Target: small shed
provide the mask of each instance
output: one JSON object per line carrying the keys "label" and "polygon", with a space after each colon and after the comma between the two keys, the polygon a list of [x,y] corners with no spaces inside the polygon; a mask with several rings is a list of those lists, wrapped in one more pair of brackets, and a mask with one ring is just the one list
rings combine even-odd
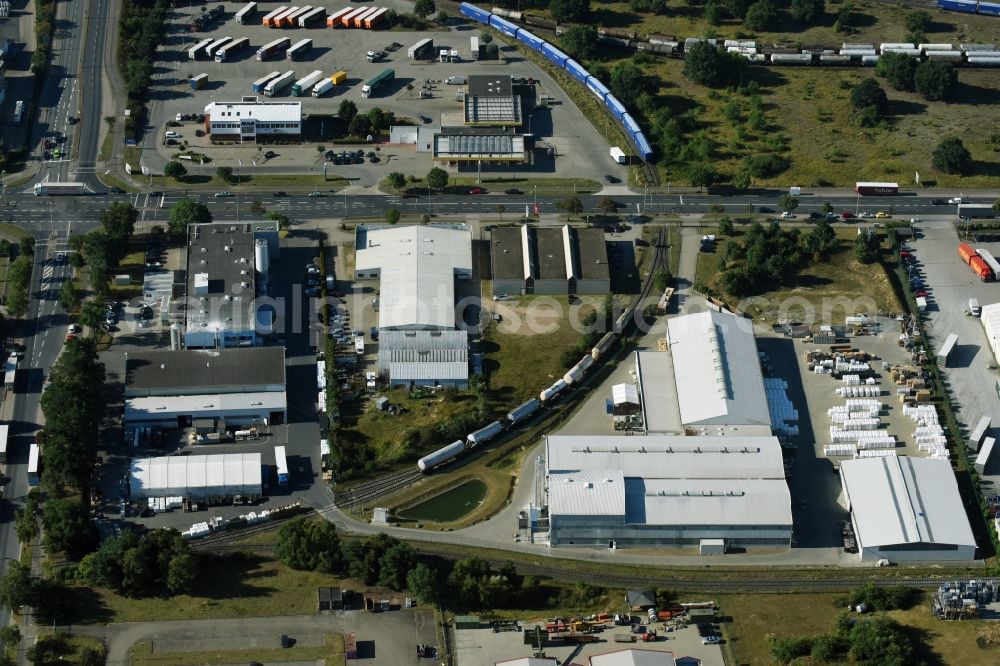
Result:
{"label": "small shed", "polygon": [[462,616],[455,616],[454,620],[455,630],[468,629],[480,629],[480,620],[479,616],[469,615],[464,615]]}
{"label": "small shed", "polygon": [[389,404],[388,398],[383,396],[375,397],[375,405],[378,410],[383,411],[387,411]]}
{"label": "small shed", "polygon": [[700,540],[699,553],[703,555],[725,554],[725,540],[720,538],[704,538]]}
{"label": "small shed", "polygon": [[707,608],[694,608],[687,611],[689,622],[697,624],[715,622],[717,613],[715,609]]}
{"label": "small shed", "polygon": [[654,590],[649,589],[647,590],[626,590],[626,602],[629,608],[633,610],[645,610],[656,607],[656,595]]}
{"label": "small shed", "polygon": [[616,416],[630,416],[640,412],[641,408],[637,386],[631,383],[616,384],[612,386],[612,413]]}
{"label": "small shed", "polygon": [[343,591],[341,588],[327,587],[320,587],[318,590],[318,611],[324,611],[343,610]]}

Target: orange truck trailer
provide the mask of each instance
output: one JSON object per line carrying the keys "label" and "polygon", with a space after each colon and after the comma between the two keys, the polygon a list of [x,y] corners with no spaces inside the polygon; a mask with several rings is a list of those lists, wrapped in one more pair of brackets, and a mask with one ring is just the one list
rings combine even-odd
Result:
{"label": "orange truck trailer", "polygon": [[993,272],[983,259],[970,245],[964,243],[959,245],[958,250],[958,254],[962,259],[982,281],[988,281],[994,279]]}
{"label": "orange truck trailer", "polygon": [[355,11],[353,7],[348,6],[337,11],[327,18],[327,27],[332,28],[339,27],[344,16]]}

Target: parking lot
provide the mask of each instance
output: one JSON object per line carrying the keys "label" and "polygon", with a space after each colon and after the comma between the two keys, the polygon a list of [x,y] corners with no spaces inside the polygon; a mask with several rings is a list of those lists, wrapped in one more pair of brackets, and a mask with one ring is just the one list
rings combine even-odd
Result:
{"label": "parking lot", "polygon": [[[535,78],[534,96],[548,95],[561,103],[527,114],[526,130],[553,148],[558,156],[553,160],[542,159],[530,169],[538,173],[570,177],[592,177],[607,173],[622,177],[628,175],[608,157],[607,148],[600,142],[579,140],[594,135],[594,126],[567,100],[555,82],[511,47],[502,48],[499,61],[470,61],[469,39],[480,31],[465,25],[425,32],[392,32],[351,29],[311,28],[274,29],[261,26],[261,10],[246,25],[237,24],[232,18],[242,5],[225,5],[224,20],[201,32],[188,32],[189,19],[201,13],[199,6],[172,9],[151,92],[150,127],[142,150],[158,152],[160,163],[170,158],[183,143],[214,158],[215,163],[234,164],[241,160],[248,171],[258,151],[255,145],[212,147],[207,137],[196,137],[196,130],[204,128],[189,120],[178,127],[166,126],[180,114],[200,114],[210,102],[240,101],[243,96],[254,95],[251,83],[270,72],[294,70],[298,79],[317,69],[328,75],[343,69],[348,75],[345,85],[338,85],[322,97],[292,97],[290,87],[273,98],[301,101],[305,116],[335,115],[342,99],[351,99],[362,114],[377,106],[420,125],[420,115],[429,118],[428,126],[439,127],[442,120],[461,125],[461,87],[444,83],[449,77],[473,74],[497,74]],[[433,166],[428,152],[416,152],[413,146],[383,146],[379,163],[336,167],[336,172],[367,186],[378,182],[390,171],[423,174]],[[273,159],[257,159],[255,166],[303,171],[320,170],[323,159],[312,144],[278,146]],[[248,38],[251,45],[229,61],[189,60],[188,50],[203,39],[225,37]],[[302,59],[256,61],[257,48],[279,37],[288,37],[293,43],[305,38],[313,39],[313,47]],[[421,39],[434,38],[435,49],[448,48],[459,52],[461,62],[416,61],[408,59],[407,49]],[[361,99],[361,84],[388,67],[395,71],[395,78],[369,99]],[[384,48],[394,42],[403,45],[378,62],[367,62],[365,52]],[[191,90],[190,78],[207,73],[207,83],[199,90]],[[164,131],[177,131],[177,145],[165,146]],[[408,3],[380,3],[403,12],[412,9]],[[422,86],[431,93],[428,99],[420,94]]]}
{"label": "parking lot", "polygon": [[[702,666],[720,666],[724,663],[719,645],[703,645],[694,625],[671,632],[659,632],[658,640],[649,642],[623,643],[614,642],[614,634],[628,634],[628,627],[614,627],[601,634],[599,642],[574,646],[545,647],[546,657],[555,658],[562,664],[586,664],[591,656],[632,648],[660,652],[671,652],[675,660],[684,657],[693,657],[701,661]],[[534,651],[533,645],[524,645],[524,633],[494,632],[488,629],[466,629],[454,631],[457,666],[487,666],[501,661],[531,656]],[[530,629],[536,622],[521,622],[523,628]]]}

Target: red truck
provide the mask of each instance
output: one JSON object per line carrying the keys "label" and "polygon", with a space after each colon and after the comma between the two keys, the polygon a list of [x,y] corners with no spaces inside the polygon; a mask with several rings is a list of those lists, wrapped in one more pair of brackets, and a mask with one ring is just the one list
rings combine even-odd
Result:
{"label": "red truck", "polygon": [[988,281],[994,279],[994,275],[991,269],[983,259],[970,245],[963,243],[958,246],[958,253],[960,257],[973,271],[983,281]]}

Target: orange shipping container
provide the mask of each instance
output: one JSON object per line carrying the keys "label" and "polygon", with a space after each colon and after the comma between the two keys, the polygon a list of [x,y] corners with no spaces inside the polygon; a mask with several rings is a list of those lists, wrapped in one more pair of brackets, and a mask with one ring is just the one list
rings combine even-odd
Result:
{"label": "orange shipping container", "polygon": [[350,7],[346,7],[329,16],[327,20],[327,27],[333,28],[341,25],[342,17],[354,11],[354,8]]}
{"label": "orange shipping container", "polygon": [[978,256],[973,256],[969,263],[970,268],[977,274],[982,281],[987,281],[993,278],[993,275],[991,270],[982,258]]}
{"label": "orange shipping container", "polygon": [[972,258],[979,256],[975,251],[970,245],[963,243],[958,246],[958,253],[959,255],[965,263],[969,264]]}

